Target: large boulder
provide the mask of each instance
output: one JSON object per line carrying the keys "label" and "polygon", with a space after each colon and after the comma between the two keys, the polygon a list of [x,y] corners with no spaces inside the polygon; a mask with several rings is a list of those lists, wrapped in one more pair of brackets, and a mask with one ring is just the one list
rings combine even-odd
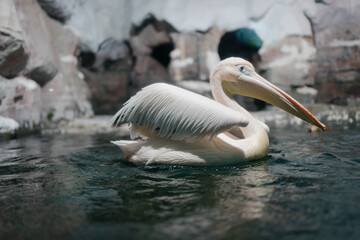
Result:
{"label": "large boulder", "polygon": [[[172,40],[169,33],[174,29],[166,23],[161,23],[153,18],[146,18],[143,23],[139,25],[140,26],[133,30],[133,35],[129,40],[135,62],[132,71],[131,84],[131,95],[135,93],[147,85],[158,82],[171,82],[167,69],[168,67],[169,56],[172,48]],[[157,48],[161,48],[164,46],[168,46],[163,49],[165,51],[155,53]],[[167,47],[170,46],[170,49]]]}
{"label": "large boulder", "polygon": [[220,59],[218,52],[218,48],[220,41],[221,36],[223,35],[224,31],[215,26],[208,31],[200,35],[199,43],[199,47],[198,51],[200,61],[199,64],[199,74],[198,79],[203,80],[208,80],[212,71],[216,66],[219,63]]}
{"label": "large boulder", "polygon": [[169,72],[172,79],[178,82],[182,80],[198,79],[198,74],[199,70],[197,62],[199,61],[198,56],[198,44],[199,33],[190,32],[186,33],[174,33],[171,35],[174,42],[175,48],[170,54],[171,60],[169,68]]}
{"label": "large boulder", "polygon": [[133,67],[133,57],[131,54],[131,50],[127,42],[112,38],[106,40],[100,45],[98,50],[94,53],[90,49],[83,45],[81,51],[79,58],[81,63],[81,71],[83,72],[86,82],[90,88],[91,94],[91,103],[94,110],[95,114],[114,114],[129,97],[130,96],[131,74]]}
{"label": "large boulder", "polygon": [[114,114],[130,96],[130,91],[131,75],[130,71],[124,71],[112,70],[97,72],[91,71],[87,69],[82,69],[83,74],[84,72],[85,79],[90,88],[91,93],[91,103],[94,110],[95,114]]}
{"label": "large boulder", "polygon": [[6,117],[14,119],[19,123],[20,127],[31,129],[39,127],[42,119],[41,108],[42,107],[41,90],[40,86],[32,80],[22,77],[17,77],[11,80],[1,77],[0,78],[0,115]]}
{"label": "large boulder", "polygon": [[37,1],[41,7],[48,15],[50,17],[61,22],[66,22],[71,17],[72,13],[72,9],[74,8],[76,0],[69,0],[65,1],[61,0],[37,0]]}
{"label": "large boulder", "polygon": [[109,69],[128,70],[131,68],[132,62],[132,55],[131,51],[127,42],[118,40],[113,38],[108,38],[104,42],[100,44],[99,48],[95,56],[94,63],[90,66],[92,70],[101,71]]}
{"label": "large boulder", "polygon": [[157,31],[153,25],[151,24],[148,25],[142,29],[140,33],[136,35],[131,37],[130,42],[130,44],[133,50],[133,54],[136,56],[141,55],[150,55],[152,51],[152,48],[158,45],[171,42],[170,36],[169,36],[167,32],[163,31]]}
{"label": "large boulder", "polygon": [[58,72],[58,70],[52,62],[49,62],[43,61],[41,62],[35,62],[31,65],[29,64],[26,71],[25,70],[24,75],[31,79],[35,81],[42,87],[48,82],[53,79],[53,78]]}
{"label": "large boulder", "polygon": [[208,80],[211,72],[220,60],[218,53],[218,47],[223,31],[216,27],[215,27],[204,33],[193,32],[177,33],[172,33],[171,36],[174,42],[175,48],[171,53],[171,61],[169,70],[171,78],[176,81],[187,80]]}
{"label": "large boulder", "polygon": [[135,94],[138,91],[142,88],[150,84],[158,82],[170,82],[168,73],[166,68],[161,64],[157,61],[151,57],[146,55],[144,56],[139,56],[136,61],[132,74],[131,83],[131,95]]}
{"label": "large boulder", "polygon": [[7,34],[0,31],[0,75],[8,78],[12,78],[19,74],[25,67],[28,59],[28,55],[25,49],[24,42],[23,40],[14,38],[13,36]]}

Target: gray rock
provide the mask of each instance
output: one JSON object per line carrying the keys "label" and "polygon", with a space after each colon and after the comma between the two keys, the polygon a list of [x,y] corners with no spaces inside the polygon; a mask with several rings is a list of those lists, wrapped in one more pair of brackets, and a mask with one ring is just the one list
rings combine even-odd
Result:
{"label": "gray rock", "polygon": [[86,69],[82,69],[83,74],[84,72],[85,80],[90,87],[91,95],[91,103],[94,110],[95,114],[114,114],[130,96],[130,81],[131,83],[130,75],[131,77],[130,71],[106,71],[98,72],[90,71]]}
{"label": "gray rock", "polygon": [[58,71],[54,65],[50,62],[43,62],[42,65],[34,67],[30,69],[28,69],[25,73],[24,71],[24,75],[31,79],[35,81],[42,87],[48,82],[53,79],[53,78],[58,72]]}
{"label": "gray rock", "polygon": [[0,98],[1,102],[0,107],[0,115],[2,116],[11,118],[17,121],[22,128],[33,129],[37,128],[41,122],[41,108],[42,104],[41,99],[41,89],[37,83],[29,79],[22,77],[17,77],[11,80],[0,77]]}
{"label": "gray rock", "polygon": [[[109,38],[100,45],[98,50],[96,54],[96,59],[94,65],[91,67],[99,71],[106,69],[113,68],[111,69],[127,70],[131,67],[132,63],[132,57],[131,52],[128,45],[124,41],[120,41],[112,38]],[[113,66],[116,65],[116,67]]]}
{"label": "gray rock", "polygon": [[210,75],[212,71],[216,66],[220,60],[218,52],[218,48],[221,38],[224,33],[224,31],[215,26],[206,32],[200,35],[199,42],[198,57],[199,55],[199,74],[198,78],[202,80],[208,80]]}
{"label": "gray rock", "polygon": [[145,27],[138,35],[131,37],[130,42],[130,44],[133,50],[133,54],[136,56],[141,55],[150,55],[152,51],[152,49],[151,48],[161,44],[167,43],[171,43],[171,39],[167,32],[163,31],[158,32],[152,24],[151,24]]}
{"label": "gray rock", "polygon": [[316,63],[315,59],[316,55],[316,49],[311,38],[299,36],[291,36],[283,39],[276,44],[273,48],[269,48],[261,53],[262,60],[260,68],[267,71],[267,78],[276,85],[288,91],[293,85],[295,87],[314,84],[314,79],[316,71]]}
{"label": "gray rock", "polygon": [[37,0],[37,1],[44,11],[52,18],[61,22],[65,22],[70,18],[72,14],[72,10],[75,4],[75,0],[69,0],[65,1],[61,0]]}
{"label": "gray rock", "polygon": [[199,61],[198,54],[200,33],[190,32],[185,33],[172,33],[171,36],[175,45],[175,49],[171,52],[170,57],[171,55],[171,60],[169,68],[169,73],[172,79],[178,82],[184,80],[199,79]]}
{"label": "gray rock", "polygon": [[327,1],[327,4],[317,4],[317,14],[311,18],[317,50],[316,58],[317,70],[315,81],[316,88],[319,89],[318,99],[323,102],[332,102],[330,103],[346,102],[346,98],[359,96],[360,83],[358,80],[360,77],[360,42],[359,38],[360,32],[360,17],[358,13],[360,10],[360,3],[356,1],[344,0],[340,1]]}
{"label": "gray rock", "polygon": [[220,59],[218,53],[218,47],[220,39],[224,32],[216,27],[215,27],[204,33],[193,32],[181,33],[172,33],[171,36],[175,44],[175,50],[171,54],[171,61],[169,69],[170,75],[173,80],[178,81],[195,79],[208,80],[212,70],[215,68]]}
{"label": "gray rock", "polygon": [[131,95],[135,94],[138,91],[142,88],[150,84],[158,82],[166,82],[170,83],[171,82],[167,71],[165,67],[151,57],[149,56],[138,56],[136,63],[134,67],[132,75],[131,88]]}
{"label": "gray rock", "polygon": [[[147,85],[158,82],[171,82],[167,69],[167,64],[161,61],[161,59],[157,59],[153,52],[156,47],[173,43],[167,30],[163,28],[156,29],[155,27],[156,23],[147,23],[139,29],[136,33],[137,35],[132,36],[129,41],[131,46],[132,52],[136,60],[132,72],[131,80],[130,84],[131,88],[131,95],[135,93]],[[170,59],[169,55],[171,51],[165,52],[163,57]]]}
{"label": "gray rock", "polygon": [[0,75],[8,78],[12,78],[18,75],[24,68],[26,64],[28,59],[28,55],[25,50],[24,43],[23,41],[15,38],[11,36],[0,32]]}
{"label": "gray rock", "polygon": [[0,112],[1,115],[10,117],[19,122],[21,128],[33,129],[34,127],[47,121],[55,122],[65,119],[71,119],[80,116],[89,116],[93,114],[91,106],[89,102],[90,94],[89,89],[84,80],[84,76],[77,70],[77,60],[74,55],[81,39],[70,27],[64,27],[58,22],[48,17],[40,7],[35,0],[30,0],[26,1],[16,0],[11,1],[5,0],[4,8],[14,15],[4,14],[3,7],[0,11],[0,19],[5,19],[0,25],[0,30],[6,29],[4,23],[8,23],[8,28],[14,28],[7,31],[16,33],[23,39],[24,45],[28,51],[29,56],[24,73],[38,82],[39,84],[33,81],[23,77],[16,78],[10,81],[6,79],[2,79],[0,83],[1,95],[2,102]]}

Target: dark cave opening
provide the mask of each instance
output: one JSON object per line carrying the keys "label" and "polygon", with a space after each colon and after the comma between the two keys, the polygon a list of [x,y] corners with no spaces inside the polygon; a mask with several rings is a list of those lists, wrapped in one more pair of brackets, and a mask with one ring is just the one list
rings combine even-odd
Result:
{"label": "dark cave opening", "polygon": [[225,33],[220,40],[218,48],[218,52],[221,59],[224,59],[230,57],[240,57],[245,59],[253,63],[253,64],[257,62],[259,57],[258,56],[258,52],[262,45],[262,41],[255,31],[251,29],[247,28],[241,28],[236,30]]}
{"label": "dark cave opening", "polygon": [[152,48],[151,57],[152,57],[160,63],[166,68],[167,68],[169,64],[171,59],[170,56],[170,52],[174,50],[174,45],[171,41],[170,43],[166,43],[160,44]]}

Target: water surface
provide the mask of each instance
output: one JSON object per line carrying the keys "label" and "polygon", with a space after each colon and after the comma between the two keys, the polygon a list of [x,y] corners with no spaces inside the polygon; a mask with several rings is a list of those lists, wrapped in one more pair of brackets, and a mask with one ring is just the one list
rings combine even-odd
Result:
{"label": "water surface", "polygon": [[335,128],[326,133],[311,133],[298,129],[272,129],[270,137],[271,144],[269,155],[261,161],[246,165],[236,165],[213,168],[209,167],[152,166],[138,167],[121,163],[120,150],[108,142],[117,138],[114,134],[80,135],[46,135],[32,136],[0,143],[0,239],[271,239],[360,239],[360,129],[339,130]]}

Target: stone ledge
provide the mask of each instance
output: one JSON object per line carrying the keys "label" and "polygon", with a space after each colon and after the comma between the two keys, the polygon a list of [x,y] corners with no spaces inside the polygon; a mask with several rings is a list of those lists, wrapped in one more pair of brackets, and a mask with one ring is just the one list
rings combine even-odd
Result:
{"label": "stone ledge", "polygon": [[[318,105],[307,106],[308,109],[325,124],[329,127],[329,130],[334,127],[339,128],[360,127],[360,105],[348,106],[341,106],[320,104]],[[43,130],[42,133],[85,133],[83,134],[91,133],[113,133],[122,136],[129,136],[129,130],[127,124],[119,128],[115,128],[111,127],[110,122],[112,116],[106,115],[101,115],[90,118],[81,118],[70,121],[58,128]],[[253,116],[261,121],[265,122],[270,128],[284,128],[290,126],[296,128],[302,128],[306,129],[309,124],[298,118],[280,109],[271,106],[267,108],[267,110],[256,112],[252,112]]]}
{"label": "stone ledge", "polygon": [[[60,123],[59,125],[52,128],[46,128],[41,131],[42,134],[90,134],[113,133],[118,137],[124,137],[129,136],[129,129],[127,125],[124,125],[118,128],[111,127],[110,121],[113,116],[107,115],[99,115],[94,117],[84,118],[79,118],[65,122]],[[360,127],[360,105],[342,106],[320,104],[318,105],[307,106],[308,109],[325,124],[329,127],[329,132],[333,128],[339,128],[343,129]],[[257,119],[269,125],[270,129],[275,128],[285,128],[291,126],[291,128],[303,128],[304,130],[308,129],[309,124],[296,117],[293,116],[280,109],[272,106],[263,111],[255,112],[250,113]],[[28,134],[21,134],[22,130],[15,126],[16,124],[7,118],[0,116],[0,139],[7,139],[10,137],[20,137]]]}
{"label": "stone ledge", "polygon": [[[360,105],[343,106],[320,104],[315,104],[317,105],[306,106],[309,110],[312,113],[322,122],[329,127],[329,131],[333,127],[339,128],[359,127],[360,117]],[[271,106],[264,111],[252,112],[252,115],[259,120],[266,123],[270,128],[284,128],[289,126],[296,127],[301,127],[306,128],[310,125],[302,120],[278,108]]]}
{"label": "stone ledge", "polygon": [[118,128],[111,127],[111,120],[112,116],[108,115],[99,115],[94,117],[84,118],[78,118],[64,123],[59,126],[54,128],[50,128],[42,130],[42,134],[52,134],[57,133],[66,134],[70,133],[71,134],[85,134],[108,133],[115,133],[116,135],[125,136],[129,134],[128,126],[125,125]]}

